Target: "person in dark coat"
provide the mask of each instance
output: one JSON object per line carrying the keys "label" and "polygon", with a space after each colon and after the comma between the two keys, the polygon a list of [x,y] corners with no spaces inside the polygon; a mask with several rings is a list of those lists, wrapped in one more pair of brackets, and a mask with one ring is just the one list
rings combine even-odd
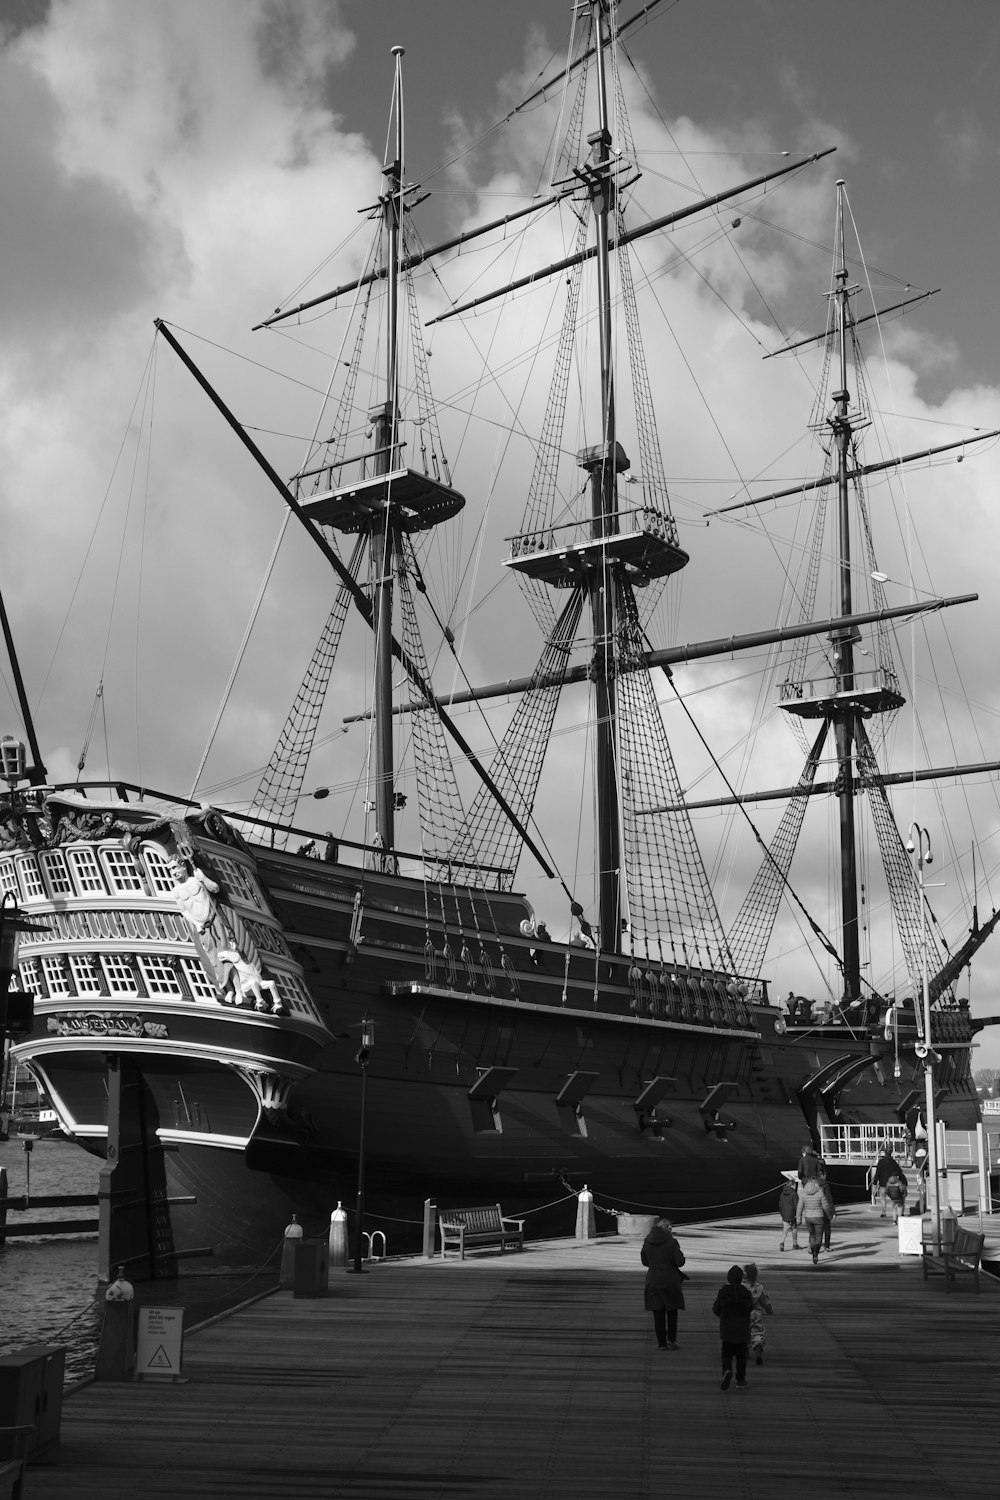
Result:
{"label": "person in dark coat", "polygon": [[817,1180],[825,1190],[829,1201],[828,1205],[824,1210],[823,1248],[827,1250],[831,1249],[832,1226],[836,1213],[832,1191],[826,1176],[825,1165],[821,1160],[820,1164],[822,1169],[818,1174]]}
{"label": "person in dark coat", "polygon": [[661,1217],[656,1220],[642,1244],[641,1261],[647,1268],[644,1290],[645,1308],[653,1314],[654,1330],[658,1347],[667,1350],[676,1350],[678,1345],[676,1340],[678,1313],[685,1306],[683,1288],[685,1256],[674,1236],[670,1221]]}
{"label": "person in dark coat", "polygon": [[798,1164],[797,1171],[798,1178],[801,1183],[817,1176],[820,1158],[815,1150],[810,1144],[803,1148]]}
{"label": "person in dark coat", "polygon": [[793,1249],[798,1249],[798,1185],[796,1180],[793,1178],[786,1181],[779,1194],[778,1205],[782,1226],[782,1234],[779,1250],[784,1251],[786,1238],[790,1230]]}
{"label": "person in dark coat", "polygon": [[727,1281],[720,1289],[713,1304],[713,1312],[720,1320],[722,1373],[721,1390],[728,1390],[732,1380],[733,1371],[732,1367],[735,1360],[737,1388],[743,1389],[747,1387],[746,1372],[748,1345],[750,1337],[753,1300],[751,1293],[743,1284],[744,1276],[743,1269],[738,1265],[733,1265],[727,1274]]}
{"label": "person in dark coat", "polygon": [[892,1154],[889,1145],[884,1145],[875,1168],[874,1182],[879,1190],[881,1210],[880,1217],[884,1219],[887,1215],[888,1201],[886,1189],[890,1178],[896,1176],[905,1177],[903,1170]]}

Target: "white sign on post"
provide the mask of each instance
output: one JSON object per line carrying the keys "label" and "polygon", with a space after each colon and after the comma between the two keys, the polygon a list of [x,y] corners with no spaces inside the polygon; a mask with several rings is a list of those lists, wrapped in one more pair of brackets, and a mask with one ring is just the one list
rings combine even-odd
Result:
{"label": "white sign on post", "polygon": [[136,1377],[141,1379],[150,1377],[177,1380],[181,1373],[183,1338],[183,1307],[154,1307],[144,1306],[139,1308]]}

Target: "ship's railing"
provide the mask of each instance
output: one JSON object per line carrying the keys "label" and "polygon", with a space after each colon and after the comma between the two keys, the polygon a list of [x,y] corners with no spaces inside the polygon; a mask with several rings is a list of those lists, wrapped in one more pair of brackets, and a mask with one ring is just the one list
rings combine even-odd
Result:
{"label": "ship's railing", "polygon": [[876,1161],[883,1148],[888,1146],[893,1155],[906,1155],[909,1135],[905,1124],[884,1123],[835,1125],[826,1123],[820,1125],[821,1145],[821,1154],[826,1161],[860,1162]]}
{"label": "ship's railing", "polygon": [[[779,703],[832,697],[843,688],[838,689],[838,680],[831,676],[818,679],[782,682],[779,686]],[[851,692],[877,691],[899,693],[899,682],[895,674],[885,669],[876,669],[866,672],[854,672]]]}
{"label": "ship's railing", "polygon": [[[544,551],[551,551],[579,546],[595,540],[593,517],[541,528],[530,532],[506,537],[512,558]],[[614,523],[606,528],[609,537],[622,532],[641,531],[677,546],[677,526],[671,515],[650,505],[605,514],[600,521]]]}
{"label": "ship's railing", "polygon": [[[422,869],[433,867],[436,878],[461,878],[465,872],[472,872],[487,890],[494,884],[509,887],[515,872],[509,867],[459,859],[426,851],[394,850],[390,856],[376,844],[332,835],[328,832],[257,816],[221,805],[216,809],[251,842],[285,851],[288,839],[302,840],[298,847],[286,851],[322,862],[351,862],[354,866],[378,869],[391,865],[419,879]],[[89,791],[110,793],[109,799],[129,805],[129,792],[139,801],[148,801],[164,806],[200,810],[205,803],[133,782],[96,780],[76,783],[58,783],[44,790],[85,795]]]}

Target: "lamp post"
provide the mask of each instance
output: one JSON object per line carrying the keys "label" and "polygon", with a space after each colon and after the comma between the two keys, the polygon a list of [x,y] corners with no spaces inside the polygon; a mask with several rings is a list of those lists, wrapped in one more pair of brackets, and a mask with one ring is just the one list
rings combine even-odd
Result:
{"label": "lamp post", "polygon": [[351,1269],[355,1273],[362,1273],[365,1190],[365,1147],[367,1075],[371,1051],[374,1045],[374,1021],[366,1015],[361,1022],[361,1043],[356,1057],[361,1069],[360,1121],[355,1240],[353,1263]]}
{"label": "lamp post", "polygon": [[915,884],[919,903],[921,927],[922,973],[922,1023],[923,1039],[916,1044],[916,1054],[923,1060],[925,1092],[925,1121],[927,1133],[927,1208],[933,1215],[933,1239],[936,1252],[940,1250],[940,1192],[934,1082],[934,1054],[932,1046],[924,878],[925,867],[933,862],[929,831],[913,821],[906,850],[914,857]]}

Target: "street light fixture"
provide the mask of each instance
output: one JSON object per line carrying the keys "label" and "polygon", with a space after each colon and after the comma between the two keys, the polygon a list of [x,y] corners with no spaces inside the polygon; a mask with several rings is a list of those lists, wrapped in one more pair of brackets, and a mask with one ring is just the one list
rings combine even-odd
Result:
{"label": "street light fixture", "polygon": [[907,850],[914,858],[914,875],[921,922],[922,976],[922,1027],[917,1027],[923,1034],[916,1044],[916,1054],[923,1060],[925,1091],[925,1118],[927,1134],[927,1208],[933,1215],[933,1240],[935,1251],[940,1252],[941,1215],[940,1210],[940,1188],[934,1083],[934,1053],[932,1044],[930,999],[928,971],[928,943],[924,881],[924,869],[934,861],[928,829],[912,822]]}
{"label": "street light fixture", "polygon": [[354,1257],[351,1269],[354,1273],[362,1273],[365,1202],[365,1146],[367,1075],[371,1052],[374,1045],[374,1021],[366,1015],[361,1022],[361,1041],[356,1059],[361,1068],[360,1124]]}

